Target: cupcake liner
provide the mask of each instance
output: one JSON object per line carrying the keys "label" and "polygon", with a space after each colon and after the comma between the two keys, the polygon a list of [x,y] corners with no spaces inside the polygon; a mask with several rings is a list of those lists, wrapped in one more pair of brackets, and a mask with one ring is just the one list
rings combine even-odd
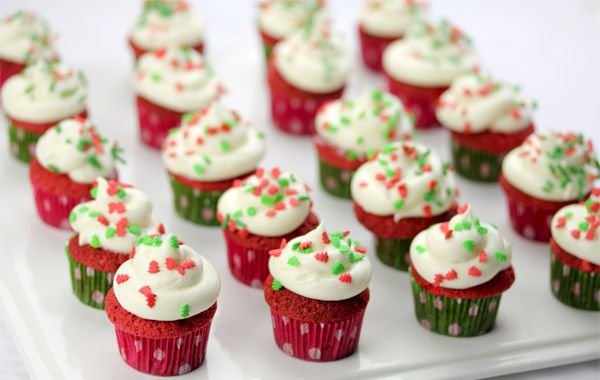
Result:
{"label": "cupcake liner", "polygon": [[5,81],[10,78],[10,77],[19,73],[25,68],[24,64],[11,61],[0,58],[0,89]]}
{"label": "cupcake liner", "polygon": [[79,204],[87,201],[91,199],[90,197],[86,198],[72,197],[65,195],[57,195],[47,192],[32,184],[35,203],[38,214],[43,221],[50,226],[67,230],[71,230],[71,227],[69,223],[69,215],[73,208]]}
{"label": "cupcake liner", "polygon": [[359,37],[361,48],[361,52],[363,63],[370,69],[376,72],[382,72],[382,55],[387,46],[392,42],[402,37],[383,37],[372,35],[367,33],[362,26],[359,26]]}
{"label": "cupcake liner", "polygon": [[43,134],[28,131],[18,127],[9,121],[8,130],[10,146],[10,150],[14,157],[23,162],[29,163],[35,154],[36,143]]}
{"label": "cupcake liner", "polygon": [[143,98],[138,96],[136,100],[138,115],[138,120],[140,131],[140,135],[142,142],[148,146],[156,149],[160,149],[170,129],[177,128],[180,124],[183,113],[170,110],[155,104]]}
{"label": "cupcake liner", "polygon": [[174,376],[188,373],[197,368],[204,362],[211,324],[210,322],[199,329],[180,337],[155,339],[137,336],[115,327],[115,331],[120,354],[124,361],[133,368],[141,372],[158,376]]}
{"label": "cupcake liner", "polygon": [[410,247],[413,239],[396,239],[376,237],[376,250],[377,256],[381,262],[396,269],[407,272],[410,265]]}
{"label": "cupcake liner", "polygon": [[548,242],[551,236],[551,224],[554,213],[558,210],[537,207],[526,202],[508,196],[508,200],[509,218],[512,226],[515,231],[527,239],[544,242]]}
{"label": "cupcake liner", "polygon": [[227,255],[229,268],[234,277],[245,285],[257,288],[263,288],[263,283],[269,275],[268,261],[270,257],[268,251],[264,250],[259,250],[242,246],[229,237],[228,233],[224,233],[227,250]]}
{"label": "cupcake liner", "polygon": [[185,185],[179,182],[175,179],[171,177],[170,181],[174,196],[174,206],[178,214],[183,218],[197,224],[207,226],[219,226],[220,224],[216,217],[217,204],[224,191],[210,191],[193,188]]}
{"label": "cupcake liner", "polygon": [[451,144],[453,163],[453,167],[458,174],[464,177],[475,181],[484,182],[497,182],[502,168],[502,162],[506,154],[486,152],[469,148],[452,138]]}
{"label": "cupcake liner", "polygon": [[329,164],[323,160],[319,158],[319,164],[320,182],[324,190],[328,193],[335,196],[346,199],[351,199],[351,180],[355,171],[337,167]]}
{"label": "cupcake liner", "polygon": [[69,262],[69,266],[72,290],[75,295],[82,303],[97,309],[104,309],[104,302],[105,298],[112,286],[114,273],[110,272],[105,272],[89,267],[74,260],[69,251],[66,245],[65,250]]}
{"label": "cupcake liner", "polygon": [[600,311],[600,273],[596,272],[588,272],[570,266],[563,262],[551,251],[550,255],[551,263],[550,275],[552,292],[558,300],[567,305],[575,308],[587,310]]}
{"label": "cupcake liner", "polygon": [[283,352],[290,356],[309,361],[320,362],[338,360],[350,355],[355,351],[358,345],[364,316],[364,308],[347,320],[335,322],[318,323],[306,322],[289,318],[276,312],[271,308],[271,312],[275,342]]}
{"label": "cupcake liner", "polygon": [[414,299],[415,310],[417,321],[426,329],[442,335],[458,337],[470,337],[485,334],[494,328],[500,301],[501,295],[483,298],[463,299],[432,295],[418,284],[410,273],[410,278]]}

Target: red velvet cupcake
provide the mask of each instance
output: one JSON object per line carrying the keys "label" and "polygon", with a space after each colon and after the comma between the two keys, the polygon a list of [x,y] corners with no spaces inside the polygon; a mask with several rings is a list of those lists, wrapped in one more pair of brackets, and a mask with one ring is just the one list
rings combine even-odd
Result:
{"label": "red velvet cupcake", "polygon": [[286,354],[303,360],[320,362],[338,360],[351,355],[358,347],[364,313],[369,300],[369,291],[368,286],[373,271],[364,247],[348,236],[348,232],[327,233],[321,225],[306,235],[293,239],[280,249],[271,251],[269,265],[271,276],[266,280],[264,289],[265,299],[271,310],[275,341],[279,348]]}
{"label": "red velvet cupcake", "polygon": [[309,187],[290,173],[282,172],[277,168],[266,170],[259,168],[255,174],[239,181],[222,195],[218,204],[218,218],[224,230],[229,267],[235,278],[246,285],[261,288],[269,273],[268,267],[269,251],[280,248],[282,239],[287,241],[310,232],[319,224],[318,219],[311,211],[312,204],[309,194]]}

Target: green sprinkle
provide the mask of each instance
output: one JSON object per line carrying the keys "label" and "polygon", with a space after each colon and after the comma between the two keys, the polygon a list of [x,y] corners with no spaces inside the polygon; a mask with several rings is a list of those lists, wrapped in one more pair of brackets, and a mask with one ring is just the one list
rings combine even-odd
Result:
{"label": "green sprinkle", "polygon": [[102,214],[98,211],[93,210],[95,211],[91,211],[87,214],[91,217],[94,218],[100,217],[99,216]]}
{"label": "green sprinkle", "polygon": [[402,208],[405,202],[404,199],[400,199],[396,201],[393,205],[396,210],[398,210]]}
{"label": "green sprinkle", "polygon": [[279,291],[283,286],[281,282],[277,279],[273,279],[272,285],[272,289],[275,291]]}
{"label": "green sprinkle", "polygon": [[579,223],[578,228],[578,229],[584,232],[588,230],[590,227],[590,223],[587,221],[586,221]]}
{"label": "green sprinkle", "polygon": [[195,172],[200,175],[204,173],[205,173],[205,167],[199,164],[195,164],[194,167],[193,166]]}
{"label": "green sprinkle", "polygon": [[220,145],[221,149],[225,152],[229,151],[231,148],[231,146],[229,142],[225,140],[222,140],[220,143]]}
{"label": "green sprinkle", "polygon": [[77,217],[77,216],[74,210],[70,212],[69,217],[69,221],[70,223],[74,223],[76,221]]}
{"label": "green sprinkle", "polygon": [[179,247],[179,242],[177,237],[175,236],[171,236],[169,240],[169,245],[171,248],[178,249]]}
{"label": "green sprinkle", "polygon": [[86,159],[90,164],[91,165],[97,169],[101,169],[103,167],[95,156],[88,156]]}
{"label": "green sprinkle", "polygon": [[338,275],[344,272],[345,271],[345,267],[344,264],[339,261],[338,261],[333,265],[332,270],[332,274],[334,275]]}
{"label": "green sprinkle", "polygon": [[377,102],[381,101],[383,98],[383,92],[380,90],[374,90],[372,94],[372,100],[376,101]]}
{"label": "green sprinkle", "polygon": [[346,153],[346,158],[348,158],[350,160],[358,160],[359,156],[358,153],[352,150],[348,150]]}
{"label": "green sprinkle", "polygon": [[346,116],[342,116],[340,119],[340,122],[345,125],[349,125],[351,123],[351,119],[350,118]]}
{"label": "green sprinkle", "polygon": [[73,87],[75,88],[66,89],[61,91],[60,93],[60,97],[64,98],[69,97],[73,95],[77,92],[77,87]]}
{"label": "green sprinkle", "polygon": [[161,81],[162,77],[160,74],[156,73],[152,73],[150,77],[151,77],[152,80],[156,82]]}
{"label": "green sprinkle", "polygon": [[141,232],[138,226],[133,224],[127,227],[127,230],[132,234],[137,236],[141,234]]}
{"label": "green sprinkle", "polygon": [[257,212],[256,208],[252,207],[249,207],[247,210],[247,215],[251,217],[256,215]]}
{"label": "green sprinkle", "polygon": [[299,267],[300,266],[300,262],[298,258],[294,256],[293,256],[288,259],[287,264],[295,267]]}
{"label": "green sprinkle", "polygon": [[99,188],[95,187],[90,190],[90,194],[93,199],[96,199],[97,194],[98,190],[98,189]]}
{"label": "green sprinkle", "polygon": [[487,228],[481,226],[480,225],[477,229],[478,234],[482,236],[485,236],[486,235],[488,231]]}
{"label": "green sprinkle", "polygon": [[185,303],[187,304],[182,305],[180,312],[180,314],[181,318],[185,318],[189,317],[190,308],[189,304]]}
{"label": "green sprinkle", "polygon": [[91,239],[90,244],[93,248],[100,248],[101,244],[100,245],[100,240],[98,235],[94,234]]}
{"label": "green sprinkle", "polygon": [[113,227],[109,227],[106,229],[105,236],[108,240],[109,239],[113,237],[116,233],[116,229]]}
{"label": "green sprinkle", "polygon": [[466,240],[463,242],[463,246],[467,252],[471,253],[474,252],[475,244],[473,240]]}
{"label": "green sprinkle", "polygon": [[503,253],[505,252],[498,251],[494,253],[495,258],[499,261],[501,261],[503,262],[507,260],[507,254]]}
{"label": "green sprinkle", "polygon": [[417,247],[415,248],[417,252],[421,254],[426,252],[426,248],[424,246],[418,245],[419,246],[415,246]]}
{"label": "green sprinkle", "polygon": [[182,116],[182,120],[185,122],[189,122],[194,118],[194,114],[192,113],[186,113]]}

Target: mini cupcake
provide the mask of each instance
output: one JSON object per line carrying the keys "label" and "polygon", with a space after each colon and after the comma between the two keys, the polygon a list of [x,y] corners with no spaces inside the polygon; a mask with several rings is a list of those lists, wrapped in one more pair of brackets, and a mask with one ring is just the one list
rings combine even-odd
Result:
{"label": "mini cupcake", "polygon": [[264,54],[267,59],[270,57],[275,44],[306,24],[316,13],[324,7],[325,0],[266,0],[259,4],[258,24],[264,50]]}
{"label": "mini cupcake", "polygon": [[492,78],[473,73],[469,73],[456,78],[449,89],[442,94],[436,106],[436,115],[442,126],[450,130],[452,137],[451,143],[454,167],[457,173],[468,179],[484,182],[496,182],[501,172],[502,161],[506,154],[523,143],[527,136],[534,132],[532,117],[532,109],[534,105],[527,103],[521,96],[519,87],[496,82]]}
{"label": "mini cupcake", "polygon": [[428,2],[425,0],[364,0],[359,19],[359,36],[361,47],[363,63],[370,69],[378,72],[382,70],[382,56],[385,49],[390,43],[403,37],[415,21],[423,19],[427,10]]}
{"label": "mini cupcake", "polygon": [[180,128],[173,130],[167,138],[162,151],[163,162],[169,175],[174,195],[174,205],[178,214],[185,219],[201,225],[216,226],[220,224],[216,217],[217,203],[222,194],[233,185],[234,181],[253,174],[264,155],[266,147],[263,134],[255,130],[242,121],[237,113],[218,103],[213,103],[210,107],[198,112],[184,115]]}
{"label": "mini cupcake", "polygon": [[435,105],[439,97],[449,86],[454,79],[465,72],[478,69],[478,58],[472,47],[471,40],[460,30],[443,19],[437,26],[424,21],[415,24],[404,39],[393,42],[385,50],[383,56],[383,69],[387,79],[390,92],[399,97],[408,108],[416,117],[416,128],[423,129],[438,127],[439,123],[435,113]]}
{"label": "mini cupcake", "polygon": [[361,223],[374,234],[376,240],[375,244],[377,255],[383,263],[402,271],[408,270],[410,258],[409,253],[412,240],[417,234],[434,224],[448,221],[456,212],[456,198],[459,190],[455,187],[455,177],[449,165],[442,162],[433,150],[425,146],[410,142],[396,142],[387,145],[374,153],[367,162],[359,168],[352,179],[351,188],[355,214]]}
{"label": "mini cupcake", "polygon": [[327,233],[320,224],[316,229],[303,236],[293,239],[283,247],[270,252],[269,270],[271,274],[265,282],[264,291],[266,302],[270,306],[275,340],[279,348],[286,354],[303,360],[320,362],[338,360],[351,355],[358,347],[364,313],[370,297],[368,286],[372,275],[372,267],[364,247],[358,242],[350,238],[347,231]]}
{"label": "mini cupcake", "polygon": [[33,12],[20,10],[15,13],[0,20],[0,89],[5,81],[10,77],[21,72],[27,64],[33,63],[37,60],[42,58],[50,60],[56,59],[56,55],[52,46],[52,38],[50,30],[46,20]]}
{"label": "mini cupcake", "polygon": [[20,75],[11,77],[5,82],[1,92],[2,107],[8,122],[9,139],[13,155],[18,159],[27,163],[34,157],[36,143],[43,133],[64,119],[76,116],[87,117],[86,107],[87,87],[85,78],[81,72],[74,70],[62,63],[40,60],[25,69]]}
{"label": "mini cupcake", "polygon": [[153,214],[153,206],[147,195],[136,189],[116,181],[98,178],[92,192],[94,199],[76,206],[70,214],[69,221],[76,234],[68,241],[66,252],[69,263],[73,294],[83,303],[94,308],[103,309],[105,304],[105,297],[112,286],[116,271],[129,257],[135,242],[143,235],[156,232],[164,234],[164,227],[155,221]]}
{"label": "mini cupcake", "polygon": [[459,208],[459,213],[448,222],[435,225],[417,235],[413,241],[410,251],[411,261],[410,275],[417,320],[424,328],[443,335],[469,337],[487,333],[494,328],[495,322],[502,293],[511,287],[515,279],[511,261],[512,254],[511,247],[501,235],[494,225],[482,222],[473,214],[469,205]]}
{"label": "mini cupcake", "polygon": [[119,351],[123,359],[128,365],[141,372],[159,376],[172,376],[185,374],[197,368],[204,362],[211,324],[217,308],[216,302],[220,288],[219,276],[213,266],[200,254],[171,234],[166,236],[144,236],[131,254],[131,258],[121,265],[116,274],[114,287],[107,296],[106,311],[109,320],[114,324]]}
{"label": "mini cupcake", "polygon": [[34,198],[38,213],[45,223],[54,227],[70,229],[68,220],[71,210],[78,204],[92,199],[90,193],[95,184],[96,178],[101,177],[117,179],[116,162],[123,161],[120,156],[121,150],[115,142],[106,138],[98,133],[94,125],[87,119],[77,117],[72,119],[66,119],[44,133],[37,143],[37,157],[31,161],[29,171]]}
{"label": "mini cupcake", "polygon": [[586,141],[582,134],[551,132],[531,134],[523,144],[510,152],[503,161],[500,183],[507,197],[510,221],[516,232],[528,239],[545,242],[549,241],[551,234],[551,221],[556,212],[567,205],[576,203],[586,198],[593,186],[595,180],[600,178],[600,164],[593,149],[591,140]]}
{"label": "mini cupcake", "polygon": [[270,89],[272,118],[276,127],[287,133],[307,135],[313,134],[315,130],[315,116],[318,108],[324,103],[341,97],[352,66],[352,58],[343,43],[340,37],[331,31],[331,21],[323,15],[319,14],[303,27],[276,45],[269,63],[268,81]]}
{"label": "mini cupcake", "polygon": [[600,311],[600,187],[592,189],[591,195],[585,203],[576,204],[564,207],[554,216],[551,229],[552,235],[550,240],[551,262],[551,288],[556,298],[565,304],[579,309]]}
{"label": "mini cupcake", "polygon": [[137,66],[134,81],[141,139],[147,145],[159,150],[169,130],[178,126],[184,114],[204,108],[217,98],[220,92],[220,86],[212,68],[207,64],[199,53],[189,48],[170,47],[145,54],[141,57]]}
{"label": "mini cupcake", "polygon": [[138,17],[130,32],[128,41],[136,60],[149,51],[163,49],[169,46],[177,46],[195,49],[201,54],[204,49],[204,23],[200,16],[191,10],[187,1],[179,0],[145,0],[142,12]]}
{"label": "mini cupcake", "polygon": [[311,211],[312,204],[309,194],[309,187],[290,173],[283,172],[278,168],[267,170],[260,168],[255,174],[237,183],[223,194],[219,201],[217,217],[224,229],[230,271],[239,281],[249,286],[261,288],[269,273],[268,267],[269,251],[280,248],[282,239],[287,241],[312,231],[318,224],[318,219]]}
{"label": "mini cupcake", "polygon": [[319,158],[320,180],[323,189],[333,195],[347,199],[351,199],[350,182],[354,173],[366,160],[367,154],[393,141],[401,139],[410,139],[414,124],[414,118],[396,97],[378,90],[367,92],[355,99],[342,99],[326,103],[318,111],[316,119],[316,131],[315,144]]}

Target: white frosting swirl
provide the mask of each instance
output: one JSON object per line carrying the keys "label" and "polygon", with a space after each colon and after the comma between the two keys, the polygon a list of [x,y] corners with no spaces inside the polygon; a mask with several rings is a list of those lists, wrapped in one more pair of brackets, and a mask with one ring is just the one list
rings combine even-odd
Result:
{"label": "white frosting swirl", "polygon": [[134,83],[136,93],[146,99],[166,108],[180,112],[189,112],[207,107],[218,96],[220,87],[219,82],[213,70],[198,52],[190,48],[170,47],[168,48],[146,53],[141,57],[136,68]]}
{"label": "white frosting swirl", "polygon": [[281,75],[294,86],[303,90],[314,93],[327,93],[339,90],[344,86],[349,76],[352,66],[352,58],[343,42],[342,38],[331,31],[331,20],[321,12],[308,22],[305,26],[277,44],[274,49],[274,64]]}
{"label": "white frosting swirl", "polygon": [[33,12],[20,10],[13,14],[0,20],[0,57],[6,60],[19,63],[30,63],[42,58],[47,59],[53,59],[57,57],[52,45],[52,38],[47,21]]}
{"label": "white frosting swirl", "polygon": [[142,238],[140,244],[135,247],[135,256],[122,264],[116,273],[113,289],[119,304],[127,311],[143,319],[159,321],[176,321],[194,316],[210,308],[216,302],[220,289],[220,279],[215,269],[210,262],[186,244],[180,243],[174,235],[170,234],[166,236],[146,236]]}
{"label": "white frosting swirl", "polygon": [[478,58],[472,47],[470,39],[457,28],[449,24],[446,20],[442,20],[437,27],[426,22],[418,22],[410,30],[405,38],[394,42],[387,47],[383,55],[383,66],[386,73],[397,80],[419,86],[428,87],[448,86],[454,78],[466,72],[477,68]]}
{"label": "white frosting swirl", "polygon": [[443,163],[433,150],[423,145],[412,142],[396,142],[383,147],[358,169],[352,179],[351,186],[352,198],[364,211],[381,216],[393,216],[395,221],[407,217],[429,217],[439,215],[447,211],[455,205],[457,192],[454,174],[446,163]]}
{"label": "white frosting swirl", "polygon": [[309,187],[290,173],[282,172],[276,167],[270,170],[258,169],[256,174],[245,179],[240,183],[229,189],[221,196],[217,208],[224,228],[247,230],[254,235],[274,237],[285,235],[293,231],[303,224],[310,212],[311,202],[309,195]]}
{"label": "white frosting swirl", "polygon": [[43,167],[55,173],[67,174],[73,182],[88,184],[93,182],[99,177],[116,177],[116,161],[120,160],[120,150],[115,141],[106,138],[98,133],[95,127],[89,120],[81,118],[64,120],[44,133],[36,145],[36,158]]}
{"label": "white frosting swirl", "polygon": [[263,157],[266,147],[263,135],[241,121],[239,115],[219,103],[213,103],[210,107],[196,113],[183,115],[181,127],[173,131],[167,138],[163,148],[163,162],[170,173],[183,176],[190,179],[204,181],[218,181],[232,179],[244,174],[254,171]]}
{"label": "white frosting swirl", "polygon": [[74,70],[60,62],[51,62],[40,60],[25,69],[20,75],[14,75],[5,82],[2,88],[2,107],[8,115],[20,121],[36,123],[44,123],[61,120],[82,113],[85,109],[87,93],[87,86],[85,78],[81,72]]}
{"label": "white frosting swirl", "polygon": [[305,235],[291,240],[283,249],[270,251],[269,270],[273,277],[285,288],[299,295],[313,299],[327,301],[337,301],[349,299],[363,292],[368,286],[372,276],[372,267],[365,250],[359,242],[351,239],[342,232],[326,233],[321,223],[317,228]]}
{"label": "white frosting swirl", "polygon": [[528,127],[532,121],[532,107],[520,96],[518,87],[496,82],[492,78],[472,73],[468,73],[456,78],[448,90],[442,94],[436,107],[436,115],[439,121],[447,128],[460,133],[478,133],[486,131],[505,133],[514,133],[519,132]]}
{"label": "white frosting swirl", "polygon": [[594,188],[589,198],[585,203],[566,206],[554,215],[551,228],[553,238],[558,245],[572,255],[596,265],[600,265],[600,188]]}
{"label": "white frosting swirl", "polygon": [[571,133],[560,133],[553,131],[549,132],[531,134],[522,145],[512,150],[504,159],[502,169],[502,174],[510,184],[528,195],[544,200],[555,201],[568,201],[578,199],[583,199],[593,186],[594,181],[600,177],[600,165],[596,157],[591,140],[585,140],[583,135]]}
{"label": "white frosting swirl", "polygon": [[434,225],[418,234],[411,243],[410,254],[411,262],[418,274],[429,283],[446,288],[455,289],[464,289],[483,284],[491,280],[500,272],[510,267],[512,255],[510,246],[493,225],[479,221],[472,213],[470,206],[466,205],[448,222]]}
{"label": "white frosting swirl", "polygon": [[427,0],[364,0],[359,19],[361,25],[368,34],[383,37],[399,37],[403,36],[414,22],[423,18],[425,14],[428,4]]}
{"label": "white frosting swirl", "polygon": [[313,17],[315,13],[321,9],[323,5],[321,0],[268,0],[261,3],[258,18],[259,25],[261,30],[272,38],[281,39],[289,35],[296,30],[306,24],[309,19]]}
{"label": "white frosting swirl", "polygon": [[192,47],[202,43],[204,36],[204,28],[203,21],[199,15],[190,9],[187,1],[177,0],[145,0],[143,11],[137,19],[132,29],[130,36],[134,43],[140,47],[147,50],[153,50],[173,45],[185,47]]}
{"label": "white frosting swirl", "polygon": [[327,143],[343,150],[348,158],[362,158],[370,151],[377,149],[392,141],[400,139],[410,139],[414,126],[414,117],[405,108],[401,101],[396,96],[377,90],[365,92],[362,96],[355,99],[341,99],[327,103],[320,108],[316,117],[316,129],[319,136]]}
{"label": "white frosting swirl", "polygon": [[72,227],[79,235],[79,242],[81,246],[88,244],[94,248],[100,248],[122,254],[129,254],[137,239],[146,234],[152,233],[163,228],[155,220],[153,213],[153,206],[148,196],[140,191],[116,181],[97,178],[97,185],[92,191],[93,200],[80,204],[72,210],[69,220]]}

